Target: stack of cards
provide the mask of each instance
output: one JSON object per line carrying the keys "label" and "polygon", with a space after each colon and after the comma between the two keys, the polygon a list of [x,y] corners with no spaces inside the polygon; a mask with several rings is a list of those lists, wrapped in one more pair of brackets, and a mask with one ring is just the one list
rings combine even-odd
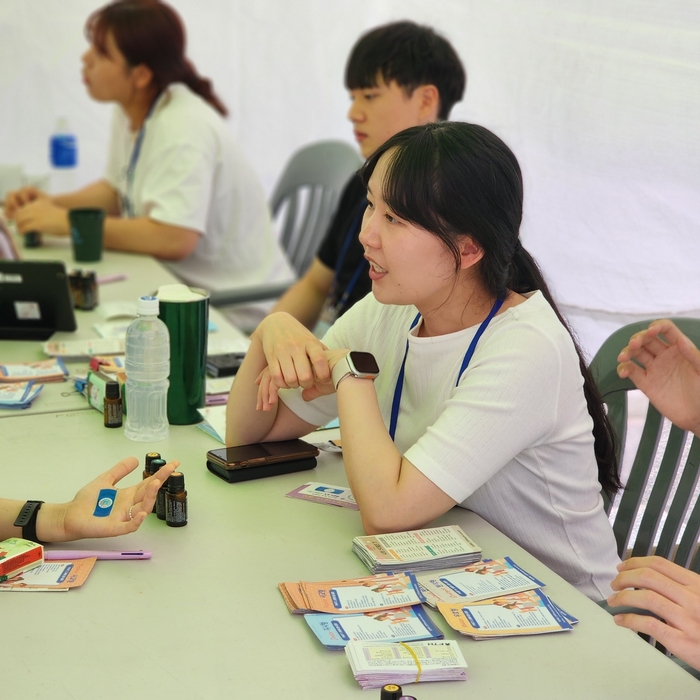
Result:
{"label": "stack of cards", "polygon": [[385,643],[370,641],[352,641],[347,644],[345,651],[356,679],[360,684],[363,690],[380,688],[390,683],[402,686],[417,682],[456,680],[467,680],[467,665],[457,643],[451,640],[430,641],[403,643]]}
{"label": "stack of cards", "polygon": [[66,591],[83,585],[98,558],[92,557],[81,559],[62,561],[45,561],[39,566],[12,578],[0,583],[0,592],[15,591],[37,592],[41,591],[54,592]]}
{"label": "stack of cards", "polygon": [[436,607],[439,602],[460,604],[469,603],[540,588],[546,585],[515,564],[510,557],[496,560],[484,560],[458,569],[415,576],[428,605]]}
{"label": "stack of cards", "polygon": [[68,375],[68,371],[63,361],[59,358],[35,362],[15,364],[8,364],[0,365],[0,382],[7,383],[24,382],[31,381],[44,383],[58,381],[64,381]]}
{"label": "stack of cards", "polygon": [[360,510],[350,489],[346,487],[337,486],[315,482],[308,482],[286,494],[287,497],[301,499],[323,504],[349,508],[355,510]]}
{"label": "stack of cards", "polygon": [[429,618],[421,605],[410,606],[355,614],[306,614],[304,618],[316,636],[330,650],[341,650],[351,641],[374,641],[395,642],[434,639],[442,639],[444,635]]}
{"label": "stack of cards", "polygon": [[443,635],[427,616],[420,604],[425,601],[412,574],[400,573],[396,574],[383,574],[359,578],[315,583],[302,581],[281,583],[279,587],[290,611],[297,614],[304,614],[305,620],[314,633],[327,648],[335,650],[342,649],[351,640],[400,641],[430,639],[441,639]]}
{"label": "stack of cards", "polygon": [[37,385],[34,381],[26,382],[0,383],[0,408],[9,409],[25,409],[29,407],[33,401],[43,389],[43,385]]}
{"label": "stack of cards", "polygon": [[388,534],[356,537],[353,541],[353,550],[372,573],[400,570],[420,571],[453,568],[468,565],[481,559],[481,548],[464,533],[459,526],[449,526]]}
{"label": "stack of cards", "polygon": [[386,574],[350,579],[322,582],[287,582],[278,584],[290,612],[297,614],[303,614],[309,612],[338,613],[342,614],[375,611],[423,603],[425,599],[421,593],[415,578],[410,574]]}
{"label": "stack of cards", "polygon": [[438,609],[453,629],[475,639],[490,639],[508,636],[540,634],[567,631],[571,631],[578,620],[561,609],[540,590],[529,591],[490,599],[465,605],[438,603]]}

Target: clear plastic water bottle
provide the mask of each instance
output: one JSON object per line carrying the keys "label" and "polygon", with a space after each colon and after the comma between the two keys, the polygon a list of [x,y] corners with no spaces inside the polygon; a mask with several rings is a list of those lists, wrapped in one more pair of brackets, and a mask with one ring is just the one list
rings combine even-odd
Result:
{"label": "clear plastic water bottle", "polygon": [[76,170],[78,159],[77,137],[71,131],[66,118],[59,118],[55,130],[50,139],[50,162],[52,167],[51,180],[51,193],[60,194],[75,190],[77,186],[76,179]]}
{"label": "clear plastic water bottle", "polygon": [[131,440],[143,442],[153,442],[165,439],[168,435],[167,400],[170,365],[170,343],[168,327],[158,318],[159,306],[158,298],[151,296],[143,296],[137,302],[138,318],[127,328],[125,364],[127,378],[126,385],[126,413],[125,436]]}

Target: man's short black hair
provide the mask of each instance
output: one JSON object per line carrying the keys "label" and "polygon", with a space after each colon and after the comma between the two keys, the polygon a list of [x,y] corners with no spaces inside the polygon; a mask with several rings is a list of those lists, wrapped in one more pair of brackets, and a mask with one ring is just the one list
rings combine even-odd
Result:
{"label": "man's short black hair", "polygon": [[350,53],[345,72],[345,83],[348,90],[376,87],[379,76],[387,84],[394,81],[410,95],[419,85],[435,85],[439,93],[439,119],[446,120],[454,104],[462,99],[466,83],[466,73],[460,60],[451,44],[429,27],[418,25],[409,21],[401,21],[380,26],[361,36]]}

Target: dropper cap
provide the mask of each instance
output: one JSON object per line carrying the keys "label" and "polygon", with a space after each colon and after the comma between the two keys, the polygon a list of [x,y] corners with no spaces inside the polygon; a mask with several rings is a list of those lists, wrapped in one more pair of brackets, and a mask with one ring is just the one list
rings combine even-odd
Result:
{"label": "dropper cap", "polygon": [[388,684],[383,686],[380,693],[380,700],[399,700],[402,694],[401,686],[394,684]]}

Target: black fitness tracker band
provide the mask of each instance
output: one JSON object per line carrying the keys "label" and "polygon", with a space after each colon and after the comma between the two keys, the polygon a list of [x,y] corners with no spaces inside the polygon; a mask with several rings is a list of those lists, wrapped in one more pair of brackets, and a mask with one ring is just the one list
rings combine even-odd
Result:
{"label": "black fitness tracker band", "polygon": [[44,502],[42,501],[30,500],[25,503],[15,521],[13,526],[22,528],[22,538],[31,541],[41,544],[45,544],[38,539],[36,531],[36,522],[39,510]]}

